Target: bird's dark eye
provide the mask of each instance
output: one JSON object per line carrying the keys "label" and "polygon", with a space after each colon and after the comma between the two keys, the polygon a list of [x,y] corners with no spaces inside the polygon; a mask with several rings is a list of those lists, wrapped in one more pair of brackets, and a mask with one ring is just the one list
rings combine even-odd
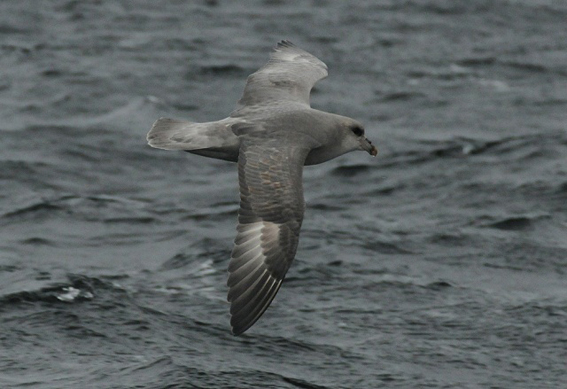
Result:
{"label": "bird's dark eye", "polygon": [[357,136],[362,136],[364,134],[364,130],[363,129],[359,127],[356,127],[352,129],[352,132]]}

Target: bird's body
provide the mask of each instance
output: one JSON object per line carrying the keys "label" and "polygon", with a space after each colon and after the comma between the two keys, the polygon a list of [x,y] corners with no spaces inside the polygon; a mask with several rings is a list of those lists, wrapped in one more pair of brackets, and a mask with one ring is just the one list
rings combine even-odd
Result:
{"label": "bird's body", "polygon": [[309,105],[309,94],[314,84],[327,75],[327,66],[317,58],[286,41],[281,41],[275,49],[268,63],[249,77],[242,97],[236,110],[228,117],[217,122],[195,123],[162,118],[155,122],[147,137],[150,146],[170,150],[182,150],[208,157],[237,162],[240,187],[240,205],[237,233],[229,267],[228,281],[232,331],[236,336],[250,328],[263,313],[275,296],[295,255],[305,206],[303,197],[302,180],[303,166],[321,163],[353,150],[364,150],[375,156],[376,149],[364,136],[363,125],[350,118],[313,109]]}

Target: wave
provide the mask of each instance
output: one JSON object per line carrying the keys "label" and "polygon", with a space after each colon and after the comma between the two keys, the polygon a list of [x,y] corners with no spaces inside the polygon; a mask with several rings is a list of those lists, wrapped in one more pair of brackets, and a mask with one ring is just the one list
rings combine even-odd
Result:
{"label": "wave", "polygon": [[101,288],[106,288],[111,287],[109,283],[96,278],[92,278],[79,275],[68,275],[68,282],[62,282],[40,288],[39,290],[14,292],[0,297],[0,305],[5,306],[11,304],[16,304],[34,302],[46,302],[51,303],[55,302],[74,303],[88,300],[92,300],[95,296],[95,290]]}

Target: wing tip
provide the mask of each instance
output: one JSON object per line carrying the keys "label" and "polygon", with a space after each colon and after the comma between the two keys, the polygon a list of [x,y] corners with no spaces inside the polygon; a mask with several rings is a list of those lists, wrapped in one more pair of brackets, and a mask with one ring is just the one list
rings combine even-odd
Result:
{"label": "wing tip", "polygon": [[[282,285],[283,279],[273,283],[268,292],[260,302],[256,301],[254,308],[243,317],[241,315],[237,316],[240,312],[231,314],[230,325],[231,323],[231,331],[234,336],[238,336],[245,332],[255,324],[264,314],[275,298]],[[232,309],[232,302],[231,307]]]}
{"label": "wing tip", "polygon": [[231,332],[233,336],[239,336],[245,332],[249,327],[247,328],[236,328],[235,326],[231,326]]}
{"label": "wing tip", "polygon": [[271,55],[271,60],[277,62],[278,60],[277,58],[278,54],[286,50],[292,53],[298,54],[300,56],[304,56],[313,65],[320,66],[323,70],[323,75],[319,79],[325,78],[328,74],[328,68],[326,64],[318,58],[312,54],[298,47],[289,40],[284,39],[278,42]]}
{"label": "wing tip", "polygon": [[231,327],[231,331],[232,335],[237,336],[241,335],[242,334],[252,327],[259,318],[258,316],[255,321],[246,321],[236,320],[235,316],[231,315],[230,323]]}
{"label": "wing tip", "polygon": [[284,40],[279,41],[276,46],[275,49],[286,48],[296,47],[292,42],[286,39],[282,39]]}

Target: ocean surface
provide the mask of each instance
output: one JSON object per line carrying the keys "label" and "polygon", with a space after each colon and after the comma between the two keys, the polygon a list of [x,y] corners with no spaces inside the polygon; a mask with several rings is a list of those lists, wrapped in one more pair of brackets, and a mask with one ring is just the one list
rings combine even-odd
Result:
{"label": "ocean surface", "polygon": [[[1,0],[0,5],[0,388],[561,388],[567,383],[567,4],[563,0],[259,1],[151,1]],[[317,84],[312,96],[313,107],[360,119],[380,153],[375,159],[360,151],[305,170],[304,187],[307,206],[298,253],[279,294],[263,317],[241,338],[230,335],[226,280],[239,203],[236,165],[180,152],[168,152],[147,147],[144,137],[159,116],[198,121],[218,120],[230,114],[241,94],[247,76],[266,62],[270,49],[283,38],[321,58],[329,66],[329,77]]]}

